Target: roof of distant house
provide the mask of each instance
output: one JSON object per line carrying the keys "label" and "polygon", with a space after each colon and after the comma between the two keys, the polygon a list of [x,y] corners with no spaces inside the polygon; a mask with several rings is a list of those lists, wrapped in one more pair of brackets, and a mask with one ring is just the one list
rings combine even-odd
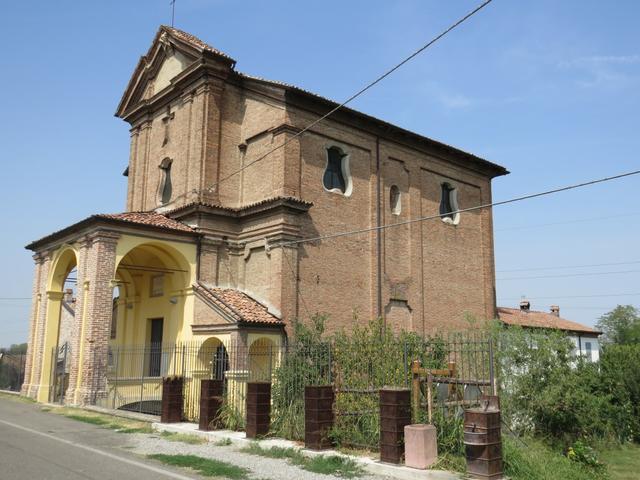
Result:
{"label": "roof of distant house", "polygon": [[498,307],[498,317],[504,324],[532,328],[556,329],[569,332],[573,332],[597,335],[603,333],[588,326],[579,323],[564,319],[549,312],[526,310],[515,308]]}

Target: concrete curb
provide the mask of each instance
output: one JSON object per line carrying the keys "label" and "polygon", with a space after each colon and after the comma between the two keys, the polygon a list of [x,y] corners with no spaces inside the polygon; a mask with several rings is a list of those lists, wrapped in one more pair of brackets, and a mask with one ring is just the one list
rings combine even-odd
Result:
{"label": "concrete curb", "polygon": [[[377,475],[382,475],[402,480],[457,480],[463,477],[459,474],[441,470],[418,470],[403,466],[394,465],[381,462],[373,458],[348,455],[334,450],[314,451],[305,449],[298,443],[288,440],[272,438],[259,440],[260,445],[265,448],[277,447],[297,449],[305,455],[310,457],[322,455],[333,455],[351,459],[360,465],[366,472]],[[204,438],[211,442],[229,441],[236,446],[245,447],[255,442],[255,440],[246,438],[245,432],[238,432],[226,430],[219,430],[206,432],[199,430],[197,425],[192,423],[176,423],[166,424],[154,422],[151,427],[157,431],[194,435]]]}
{"label": "concrete curb", "polygon": [[94,412],[117,417],[144,422],[150,423],[154,423],[160,421],[160,416],[153,415],[127,411],[121,410],[116,410],[93,406],[83,406],[82,409]]}
{"label": "concrete curb", "polygon": [[0,393],[13,395],[16,396],[21,396],[21,394],[19,391],[15,391],[9,390],[0,389]]}

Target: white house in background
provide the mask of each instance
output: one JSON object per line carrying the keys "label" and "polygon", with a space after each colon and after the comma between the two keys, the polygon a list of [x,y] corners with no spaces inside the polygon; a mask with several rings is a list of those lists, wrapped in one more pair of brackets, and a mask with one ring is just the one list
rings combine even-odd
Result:
{"label": "white house in background", "polygon": [[533,329],[550,329],[559,330],[565,332],[575,345],[575,353],[583,356],[591,361],[599,361],[600,345],[598,337],[603,333],[592,328],[560,317],[560,308],[556,305],[552,305],[549,312],[536,311],[530,310],[530,301],[524,300],[520,302],[520,308],[516,308],[498,307],[498,319],[507,325],[513,325]]}

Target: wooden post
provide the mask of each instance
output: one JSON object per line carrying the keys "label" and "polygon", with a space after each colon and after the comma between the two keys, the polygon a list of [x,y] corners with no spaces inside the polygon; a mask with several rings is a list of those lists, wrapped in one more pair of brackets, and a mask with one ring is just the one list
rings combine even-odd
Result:
{"label": "wooden post", "polygon": [[427,387],[426,385],[427,393],[427,397],[428,417],[428,423],[432,425],[432,391],[433,377],[430,372],[427,376]]}
{"label": "wooden post", "polygon": [[420,408],[420,361],[415,359],[412,363],[412,395],[413,417],[413,421],[416,422],[418,421]]}

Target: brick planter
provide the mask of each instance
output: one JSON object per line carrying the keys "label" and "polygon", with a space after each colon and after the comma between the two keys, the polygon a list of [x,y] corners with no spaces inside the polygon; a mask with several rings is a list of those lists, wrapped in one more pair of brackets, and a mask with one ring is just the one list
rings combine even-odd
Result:
{"label": "brick planter", "polygon": [[223,400],[223,396],[224,380],[214,380],[206,379],[201,381],[200,404],[199,429],[204,431],[215,430],[214,420],[218,417]]}
{"label": "brick planter", "polygon": [[161,423],[177,423],[182,421],[183,405],[184,398],[183,395],[183,377],[167,377],[163,378],[162,389]]}
{"label": "brick planter", "polygon": [[271,398],[271,384],[267,382],[249,382],[247,385],[246,408],[246,437],[254,439],[265,435],[269,432],[270,422]]}
{"label": "brick planter", "polygon": [[333,409],[334,397],[333,386],[329,385],[325,386],[305,386],[305,447],[314,450],[322,450],[332,447],[332,443],[329,438],[328,434],[334,423],[334,414]]}
{"label": "brick planter", "polygon": [[397,464],[401,463],[404,452],[404,427],[411,424],[411,397],[409,389],[392,389],[386,388],[380,390],[380,461]]}

